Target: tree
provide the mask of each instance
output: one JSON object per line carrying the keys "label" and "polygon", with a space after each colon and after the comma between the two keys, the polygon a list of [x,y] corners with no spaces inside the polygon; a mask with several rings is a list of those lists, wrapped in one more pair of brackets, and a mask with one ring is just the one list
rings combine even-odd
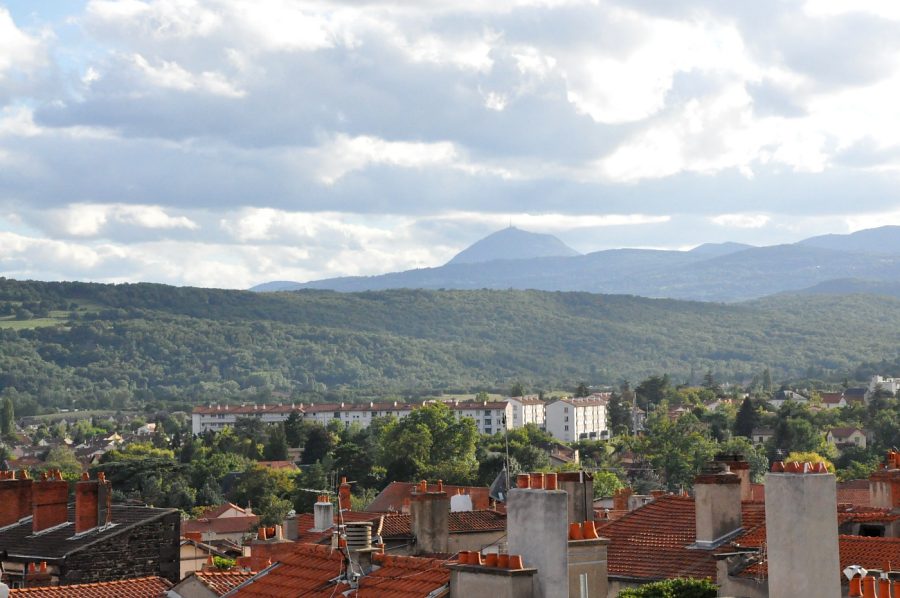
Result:
{"label": "tree", "polygon": [[618,594],[619,598],[715,598],[717,594],[717,586],[711,581],[707,579],[689,579],[673,579],[654,582],[637,587],[624,589]]}
{"label": "tree", "polygon": [[630,433],[632,424],[631,405],[626,400],[625,396],[618,393],[613,393],[607,405],[607,410],[608,424],[611,434],[615,435],[626,434]]}
{"label": "tree", "polygon": [[693,414],[686,414],[673,421],[668,417],[668,405],[664,401],[647,419],[645,437],[628,439],[634,451],[644,455],[656,471],[662,474],[667,487],[671,492],[692,487],[694,478],[704,464],[711,459],[715,452],[715,445],[706,437],[704,427]]}
{"label": "tree", "polygon": [[265,460],[272,461],[283,461],[288,459],[288,447],[286,439],[285,428],[281,423],[270,426],[268,441],[265,446],[264,453]]}
{"label": "tree", "polygon": [[317,423],[312,423],[307,426],[306,439],[301,459],[301,463],[306,464],[311,464],[320,461],[330,453],[333,447],[333,438],[330,432],[324,427]]}
{"label": "tree", "polygon": [[598,471],[593,473],[593,498],[604,498],[613,496],[619,490],[625,486],[622,482],[613,472]]}
{"label": "tree", "polygon": [[470,483],[477,469],[475,458],[477,431],[474,421],[470,418],[457,419],[448,406],[442,403],[430,403],[414,410],[402,420],[391,421],[381,430],[382,464],[387,471],[388,479],[411,481],[424,478],[431,479],[442,479],[450,483],[463,484]]}
{"label": "tree", "polygon": [[712,392],[717,396],[721,393],[721,388],[716,379],[711,369],[704,375],[703,388],[704,388]]}
{"label": "tree", "polygon": [[639,405],[646,409],[648,405],[657,405],[668,398],[671,389],[669,375],[653,376],[641,382],[635,390],[638,400]]}
{"label": "tree", "polygon": [[751,438],[753,429],[757,426],[758,420],[758,415],[751,399],[748,397],[743,401],[735,419],[734,428],[734,435]]}
{"label": "tree", "polygon": [[77,480],[83,469],[82,465],[77,459],[73,451],[63,444],[50,449],[44,461],[44,470],[57,469],[61,471],[66,480]]}
{"label": "tree", "polygon": [[770,371],[767,367],[763,372],[762,381],[762,386],[764,391],[768,393],[772,391],[773,387],[772,379]]}
{"label": "tree", "polygon": [[515,382],[512,386],[510,390],[510,397],[520,397],[525,395],[525,390],[524,385],[520,382]]}
{"label": "tree", "polygon": [[584,382],[580,382],[577,387],[575,393],[575,397],[580,397],[578,398],[586,397],[590,395],[590,390]]}
{"label": "tree", "polygon": [[298,448],[302,446],[305,441],[305,432],[302,419],[296,411],[292,411],[284,423],[285,438],[289,448]]}
{"label": "tree", "polygon": [[7,396],[3,402],[2,412],[0,412],[0,434],[5,438],[12,437],[15,433],[15,424],[14,405],[11,397]]}

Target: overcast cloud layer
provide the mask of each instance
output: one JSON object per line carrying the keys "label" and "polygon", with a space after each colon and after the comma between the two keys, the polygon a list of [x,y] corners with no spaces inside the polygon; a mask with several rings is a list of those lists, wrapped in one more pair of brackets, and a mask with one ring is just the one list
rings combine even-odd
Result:
{"label": "overcast cloud layer", "polygon": [[273,279],[302,280],[440,265],[465,246],[509,222],[529,230],[553,233],[581,252],[624,246],[683,248],[714,241],[738,241],[761,245],[900,222],[900,5],[882,0],[838,0],[723,2],[716,0],[639,0],[600,2],[557,0],[478,1],[96,0],[81,2],[0,1],[0,274],[18,278],[136,281],[242,288]]}

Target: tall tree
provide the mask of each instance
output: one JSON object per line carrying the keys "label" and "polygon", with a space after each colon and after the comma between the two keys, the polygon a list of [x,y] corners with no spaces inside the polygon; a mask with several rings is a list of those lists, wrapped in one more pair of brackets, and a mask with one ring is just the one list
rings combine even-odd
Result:
{"label": "tall tree", "polygon": [[270,427],[268,440],[264,449],[264,456],[267,461],[283,461],[288,459],[288,448],[285,431],[285,427],[281,422]]}
{"label": "tall tree", "polygon": [[296,411],[292,411],[284,423],[285,436],[287,444],[291,448],[297,448],[301,447],[305,440],[305,433],[302,419]]}
{"label": "tall tree", "polygon": [[7,396],[3,402],[2,412],[0,412],[0,435],[7,437],[13,436],[15,432],[15,423],[14,406],[11,397]]}
{"label": "tall tree", "polygon": [[306,441],[301,459],[302,464],[312,464],[322,460],[330,453],[333,447],[333,436],[326,428],[319,424],[310,424],[308,428]]}
{"label": "tall tree", "polygon": [[524,385],[520,382],[516,382],[511,386],[510,393],[510,397],[519,397],[525,395],[525,390]]}
{"label": "tall tree", "polygon": [[580,382],[577,387],[575,393],[575,397],[585,397],[589,396],[590,392],[589,388],[587,386],[584,382]]}
{"label": "tall tree", "polygon": [[735,419],[734,430],[734,435],[751,438],[753,429],[757,426],[758,420],[758,415],[751,399],[748,397],[743,401]]}

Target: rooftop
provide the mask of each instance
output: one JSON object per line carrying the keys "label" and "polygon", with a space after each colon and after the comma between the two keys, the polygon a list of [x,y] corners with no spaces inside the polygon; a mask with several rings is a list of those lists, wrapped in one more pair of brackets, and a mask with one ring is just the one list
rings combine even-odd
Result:
{"label": "rooftop", "polygon": [[[261,572],[231,595],[240,598],[268,598],[275,596],[286,598],[331,598],[351,589],[346,583],[334,581],[344,571],[344,562],[341,553],[326,546],[297,544],[289,555],[280,562]],[[363,598],[421,598],[444,595],[439,591],[448,584],[450,572],[443,565],[443,561],[416,557],[380,556],[377,560],[379,567],[360,579],[359,586],[352,596]]]}
{"label": "rooftop", "polygon": [[109,582],[69,585],[63,586],[16,589],[11,590],[11,596],[27,598],[164,598],[172,583],[159,577],[148,577]]}
{"label": "rooftop", "polygon": [[[404,500],[410,498],[417,485],[413,483],[397,482],[391,482],[366,508],[366,512],[400,512],[403,508]],[[469,495],[472,500],[472,509],[477,510],[484,510],[490,507],[489,487],[456,486],[444,484],[443,488],[450,496],[460,493]],[[428,492],[437,491],[437,484],[428,484]]]}
{"label": "rooftop", "polygon": [[165,509],[119,504],[113,504],[111,511],[111,525],[94,529],[75,537],[75,515],[74,503],[68,505],[68,523],[47,530],[37,535],[33,534],[31,517],[0,530],[0,546],[4,547],[9,556],[21,559],[54,561],[61,559],[100,539],[114,536],[132,527],[170,514],[177,513],[177,509]]}
{"label": "rooftop", "polygon": [[[651,580],[681,577],[716,578],[715,551],[687,548],[696,540],[695,510],[694,499],[686,496],[664,495],[616,520],[610,522],[597,529],[599,534],[610,539],[608,550],[609,576],[614,577]],[[745,501],[742,505],[743,529],[752,529],[764,522],[764,503]]]}
{"label": "rooftop", "polygon": [[217,595],[222,596],[228,592],[256,575],[256,572],[242,571],[216,571],[208,570],[206,571],[197,571],[193,573],[195,578]]}

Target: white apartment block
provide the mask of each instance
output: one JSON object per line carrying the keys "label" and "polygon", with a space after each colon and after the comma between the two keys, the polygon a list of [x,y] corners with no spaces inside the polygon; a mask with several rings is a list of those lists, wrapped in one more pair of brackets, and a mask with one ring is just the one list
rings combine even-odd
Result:
{"label": "white apartment block", "polygon": [[522,427],[530,423],[544,429],[545,425],[545,402],[540,399],[537,395],[529,395],[520,397],[511,397],[506,401],[510,404],[512,416],[508,421],[510,421],[509,429],[514,429]]}
{"label": "white apartment block", "polygon": [[[220,431],[227,426],[233,426],[239,417],[257,417],[265,423],[274,423],[286,421],[291,413],[297,413],[306,421],[312,421],[325,425],[334,420],[340,421],[346,428],[355,422],[364,428],[369,426],[374,418],[389,415],[399,418],[408,416],[418,405],[395,402],[381,403],[338,403],[274,405],[210,405],[194,408],[192,414],[192,433],[196,435],[209,430]],[[505,429],[506,422],[512,421],[512,408],[507,401],[475,402],[444,401],[446,405],[455,413],[457,418],[468,417],[473,419],[479,432],[485,434],[492,434]]]}
{"label": "white apartment block", "polygon": [[483,434],[493,434],[505,430],[507,425],[513,418],[513,409],[509,401],[471,401],[467,402],[451,401],[445,401],[446,405],[456,413],[457,420],[463,417],[469,417],[475,420],[478,431]]}
{"label": "white apartment block", "polygon": [[557,439],[564,442],[573,442],[584,439],[598,439],[605,438],[607,434],[607,399],[603,398],[587,397],[589,398],[565,398],[549,403],[546,407],[546,430]]}
{"label": "white apartment block", "polygon": [[868,396],[875,392],[876,387],[880,385],[882,389],[890,392],[896,395],[896,394],[900,388],[900,378],[884,377],[878,375],[874,375],[871,380],[868,387]]}

